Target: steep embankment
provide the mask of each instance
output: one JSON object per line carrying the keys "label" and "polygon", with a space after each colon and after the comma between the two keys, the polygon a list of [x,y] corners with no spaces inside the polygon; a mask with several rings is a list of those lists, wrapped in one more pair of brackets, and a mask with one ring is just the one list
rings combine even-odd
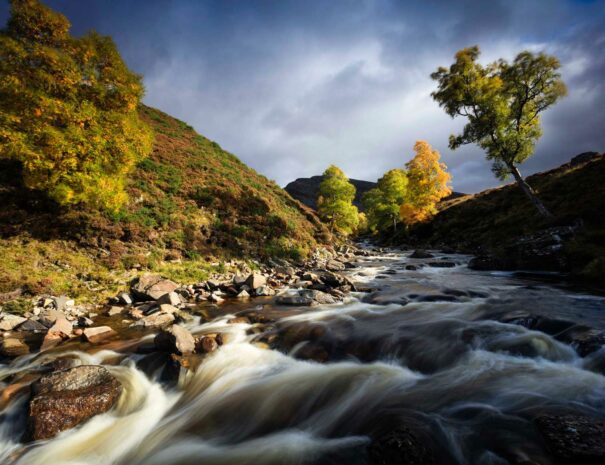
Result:
{"label": "steep embankment", "polygon": [[[320,185],[323,179],[322,175],[317,175],[309,178],[299,178],[289,183],[284,189],[294,198],[313,209],[317,209],[317,199]],[[376,187],[377,183],[373,182],[353,179],[348,179],[356,187],[356,194],[353,202],[358,208],[362,209],[361,199],[364,194],[371,189]]]}
{"label": "steep embankment", "polygon": [[604,284],[605,268],[605,170],[605,154],[587,153],[573,158],[570,162],[550,171],[531,176],[526,179],[555,216],[554,220],[545,220],[537,214],[533,207],[515,184],[453,199],[442,203],[440,211],[431,222],[414,228],[411,236],[421,242],[434,245],[447,245],[462,251],[492,256],[477,265],[487,268],[513,269],[517,268],[563,270]]}
{"label": "steep embankment", "polygon": [[318,244],[327,242],[330,235],[311,210],[292,198],[272,181],[254,171],[217,144],[196,133],[190,126],[155,109],[143,106],[140,113],[156,133],[153,153],[137,167],[130,177],[128,188],[130,202],[123,210],[113,215],[75,209],[61,209],[39,192],[28,190],[20,183],[20,165],[3,161],[0,167],[0,252],[3,262],[0,266],[0,293],[20,289],[31,293],[49,292],[76,295],[102,293],[124,283],[135,269],[153,269],[177,280],[193,280],[203,278],[209,267],[209,257],[229,258],[282,257],[296,260],[302,258]]}

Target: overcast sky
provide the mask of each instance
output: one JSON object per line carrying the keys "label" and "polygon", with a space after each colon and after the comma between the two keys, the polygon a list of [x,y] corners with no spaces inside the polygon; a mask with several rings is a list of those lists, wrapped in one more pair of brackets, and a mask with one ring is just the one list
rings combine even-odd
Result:
{"label": "overcast sky", "polygon": [[[331,0],[262,1],[200,0],[49,0],[45,3],[67,15],[77,36],[91,29],[113,37],[130,68],[143,74],[147,91],[145,102],[187,122],[262,173],[283,185],[296,178],[319,174],[330,164],[337,164],[352,178],[375,180],[386,170],[401,166],[412,157],[414,140],[424,139],[438,149],[453,174],[453,186],[458,191],[471,192],[498,185],[482,152],[472,145],[451,152],[447,147],[448,135],[462,128],[463,120],[451,120],[429,96],[435,85],[428,75],[440,65],[449,65],[457,49],[478,43],[482,50],[482,59],[511,58],[522,49],[541,50],[557,55],[563,64],[562,72],[570,95],[543,115],[544,134],[533,157],[522,168],[523,175],[555,167],[581,151],[605,151],[605,1],[565,0],[531,1],[465,0],[461,1]],[[5,0],[0,9],[0,19],[4,25],[9,11]]]}

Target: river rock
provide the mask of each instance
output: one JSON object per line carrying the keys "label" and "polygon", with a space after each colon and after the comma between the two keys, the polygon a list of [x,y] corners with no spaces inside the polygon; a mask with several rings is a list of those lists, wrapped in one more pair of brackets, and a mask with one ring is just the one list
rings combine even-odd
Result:
{"label": "river rock", "polygon": [[175,324],[170,327],[161,331],[155,338],[154,342],[158,350],[184,355],[193,353],[195,349],[195,342],[194,338],[188,330],[180,325]]}
{"label": "river rock", "polygon": [[277,304],[293,306],[308,306],[332,304],[336,303],[337,301],[333,296],[324,292],[316,290],[303,289],[294,293],[282,294],[275,299]]}
{"label": "river rock", "polygon": [[213,336],[202,336],[196,340],[195,345],[195,351],[198,353],[210,353],[218,349],[219,345],[217,339]]}
{"label": "river rock", "polygon": [[373,439],[371,444],[368,449],[369,461],[370,465],[436,465],[434,455],[427,445],[415,434],[409,429],[405,427],[399,427]]}
{"label": "river rock", "polygon": [[583,415],[568,414],[566,415],[542,415],[535,420],[535,424],[543,437],[550,452],[562,463],[570,464],[574,463],[605,463],[605,419]]}
{"label": "river rock", "polygon": [[158,328],[166,326],[174,322],[175,318],[174,314],[170,313],[156,313],[149,315],[142,318],[130,325],[131,327],[148,328]]}
{"label": "river rock", "polygon": [[0,330],[4,331],[8,331],[12,330],[19,325],[28,320],[26,318],[11,314],[3,314],[0,323]]}
{"label": "river rock", "polygon": [[428,262],[428,266],[430,267],[437,268],[452,268],[456,266],[456,263],[449,261],[434,261],[432,262]]}
{"label": "river rock", "polygon": [[409,257],[409,258],[418,259],[423,259],[434,258],[434,255],[424,250],[418,249],[417,248]]}
{"label": "river rock", "polygon": [[7,357],[15,357],[29,353],[29,348],[22,340],[15,338],[3,338],[0,342],[0,355]]}
{"label": "river rock", "polygon": [[143,275],[132,285],[131,290],[135,297],[140,300],[156,300],[166,294],[174,291],[178,288],[177,284],[170,280],[162,278],[160,275],[152,274],[147,273]]}
{"label": "river rock", "polygon": [[123,313],[126,309],[125,307],[117,306],[111,306],[107,312],[108,317],[109,316],[112,316],[117,315]]}
{"label": "river rock", "polygon": [[345,271],[345,264],[336,260],[329,260],[326,264],[326,269],[329,271]]}
{"label": "river rock", "polygon": [[274,290],[268,286],[265,285],[254,289],[254,294],[257,296],[271,296],[275,295],[275,290]]}
{"label": "river rock", "polygon": [[25,438],[27,441],[49,439],[61,432],[72,428],[98,414],[103,413],[111,409],[120,396],[122,387],[118,380],[114,377],[102,366],[83,365],[54,373],[44,376],[32,386],[32,396],[29,403],[28,426]]}
{"label": "river rock", "polygon": [[107,326],[101,326],[95,327],[87,328],[83,330],[83,335],[86,341],[93,343],[97,343],[102,341],[117,334],[111,327]]}
{"label": "river rock", "polygon": [[242,290],[242,291],[238,293],[236,297],[240,299],[245,299],[250,298],[250,294],[245,290]]}
{"label": "river rock", "polygon": [[158,299],[157,298],[157,303],[160,304],[168,304],[176,307],[182,303],[181,298],[178,293],[177,293],[173,291],[165,294]]}
{"label": "river rock", "polygon": [[28,319],[17,327],[15,329],[19,331],[28,331],[41,333],[42,332],[47,332],[49,329],[38,321],[32,319]]}
{"label": "river rock", "polygon": [[267,280],[265,276],[259,273],[251,273],[246,280],[246,285],[247,285],[252,289],[256,289],[264,286],[267,284]]}

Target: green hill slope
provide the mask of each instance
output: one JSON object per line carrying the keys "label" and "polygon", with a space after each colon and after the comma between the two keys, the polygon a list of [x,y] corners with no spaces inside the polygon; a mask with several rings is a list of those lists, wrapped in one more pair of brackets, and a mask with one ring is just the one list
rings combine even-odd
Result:
{"label": "green hill slope", "polygon": [[528,181],[555,216],[555,220],[549,221],[538,215],[534,208],[515,184],[453,199],[442,204],[439,212],[432,221],[413,229],[413,236],[416,240],[432,245],[447,245],[466,252],[493,255],[501,268],[515,268],[552,269],[569,271],[578,276],[584,276],[605,284],[605,171],[605,154],[587,153],[576,157],[570,162],[550,171],[528,177]]}
{"label": "green hill slope", "polygon": [[329,233],[311,210],[292,198],[276,184],[248,167],[217,144],[197,134],[190,126],[155,109],[143,106],[140,113],[156,133],[153,153],[138,165],[130,177],[128,188],[130,202],[123,210],[113,215],[74,209],[61,209],[39,192],[24,189],[20,181],[20,167],[15,163],[3,161],[0,167],[0,254],[4,261],[0,266],[0,293],[20,288],[32,293],[49,292],[76,295],[109,292],[139,268],[157,270],[178,280],[193,280],[204,275],[215,258],[256,258],[281,257],[299,261],[318,245],[329,241]]}

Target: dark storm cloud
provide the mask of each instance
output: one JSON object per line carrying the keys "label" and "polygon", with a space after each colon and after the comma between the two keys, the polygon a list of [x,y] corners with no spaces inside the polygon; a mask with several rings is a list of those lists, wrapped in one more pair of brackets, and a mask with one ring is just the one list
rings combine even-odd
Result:
{"label": "dark storm cloud", "polygon": [[[434,86],[428,75],[440,65],[448,65],[457,49],[479,43],[486,59],[511,58],[521,49],[543,50],[557,55],[563,63],[563,74],[570,91],[567,98],[546,113],[543,123],[544,135],[533,158],[523,167],[524,174],[556,166],[584,150],[605,150],[605,90],[602,77],[605,70],[605,12],[601,1],[488,1],[480,0],[407,2],[391,0],[242,1],[146,0],[48,0],[48,4],[69,16],[78,35],[92,28],[113,36],[129,65],[144,75],[147,89],[146,102],[191,123],[198,131],[215,140],[261,172],[283,184],[296,177],[318,174],[331,162],[341,166],[352,178],[375,179],[388,169],[403,165],[410,157],[415,139],[426,139],[439,150],[453,173],[456,190],[473,191],[497,184],[481,151],[471,145],[452,152],[446,147],[449,134],[460,129],[464,121],[452,120],[429,98]],[[0,10],[0,20],[6,20],[7,6]]]}

